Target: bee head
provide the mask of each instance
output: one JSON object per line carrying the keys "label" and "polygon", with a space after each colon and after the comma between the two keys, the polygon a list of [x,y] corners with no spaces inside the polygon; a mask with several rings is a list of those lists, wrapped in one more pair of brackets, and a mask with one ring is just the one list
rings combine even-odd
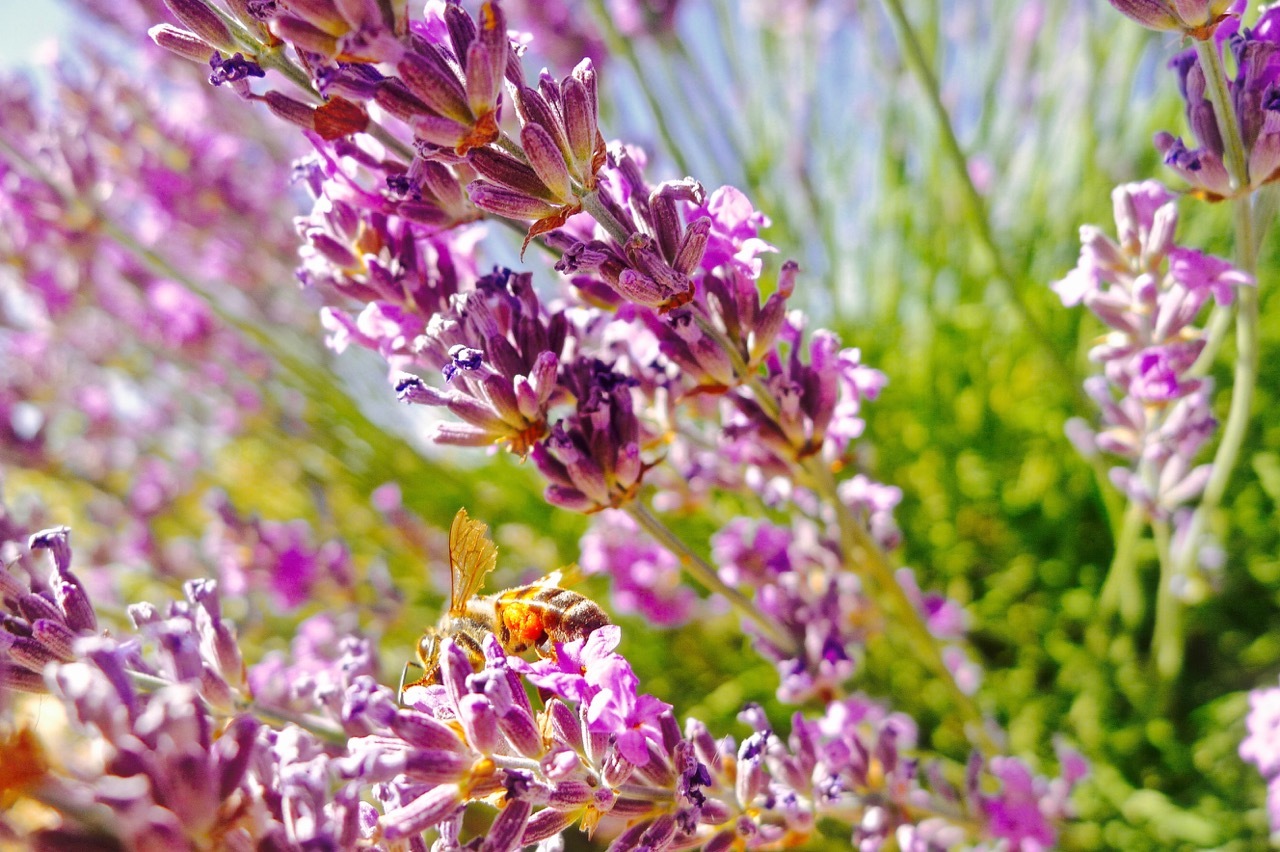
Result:
{"label": "bee head", "polygon": [[428,684],[436,682],[440,666],[440,658],[442,635],[436,628],[428,628],[419,641],[416,650],[418,660],[423,670],[423,676],[417,683]]}

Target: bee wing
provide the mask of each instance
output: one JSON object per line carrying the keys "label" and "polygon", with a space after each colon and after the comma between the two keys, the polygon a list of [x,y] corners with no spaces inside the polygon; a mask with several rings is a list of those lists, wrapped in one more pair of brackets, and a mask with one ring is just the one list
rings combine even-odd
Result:
{"label": "bee wing", "polygon": [[575,563],[571,563],[550,573],[544,579],[548,580],[550,585],[558,586],[564,588],[570,588],[582,581],[584,574],[583,570]]}
{"label": "bee wing", "polygon": [[449,615],[465,614],[467,602],[483,587],[485,576],[496,567],[497,547],[487,536],[488,526],[482,522],[471,519],[463,507],[456,514],[451,526],[449,540],[449,555],[451,575],[451,590]]}

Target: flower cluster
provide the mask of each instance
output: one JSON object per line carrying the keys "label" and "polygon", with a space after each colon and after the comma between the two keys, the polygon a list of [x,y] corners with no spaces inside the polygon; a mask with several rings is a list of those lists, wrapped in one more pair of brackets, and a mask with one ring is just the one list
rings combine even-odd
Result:
{"label": "flower cluster", "polygon": [[1087,380],[1085,389],[1103,411],[1103,429],[1089,438],[1094,447],[1124,458],[1128,465],[1111,468],[1112,482],[1152,516],[1166,519],[1201,492],[1209,476],[1209,465],[1193,466],[1196,454],[1217,427],[1210,406],[1212,383],[1191,370],[1204,346],[1203,332],[1193,324],[1208,301],[1229,305],[1237,287],[1253,285],[1251,277],[1232,267],[1227,261],[1176,245],[1174,239],[1178,218],[1175,196],[1155,181],[1119,186],[1113,194],[1118,240],[1113,240],[1093,225],[1081,227],[1082,252],[1077,267],[1053,286],[1065,305],[1084,304],[1111,329],[1090,352],[1090,359],[1100,364],[1104,374]]}
{"label": "flower cluster", "polygon": [[[535,663],[508,656],[490,634],[481,668],[451,639],[443,643],[438,684],[409,687],[398,707],[391,690],[376,683],[371,646],[323,616],[307,621],[287,657],[278,653],[248,668],[212,581],[188,582],[185,600],[161,608],[139,603],[128,608],[133,630],[99,636],[90,600],[70,570],[68,531],[61,527],[33,536],[32,545],[53,552],[54,572],[30,587],[5,572],[1,694],[15,687],[47,692],[65,708],[71,724],[99,748],[66,767],[47,752],[30,729],[2,732],[0,790],[8,798],[59,802],[63,821],[30,837],[38,845],[73,845],[103,833],[132,849],[161,843],[174,848],[251,848],[256,844],[391,849],[433,827],[445,843],[460,844],[469,804],[497,807],[484,848],[510,850],[551,837],[572,826],[611,837],[615,849],[755,848],[806,841],[825,817],[844,821],[862,848],[877,848],[891,836],[971,841],[970,825],[984,825],[992,838],[1053,840],[1047,819],[1061,815],[1074,770],[1057,783],[1035,778],[1016,760],[995,767],[1000,793],[978,787],[978,766],[971,767],[971,789],[962,795],[935,778],[925,785],[914,758],[915,723],[858,697],[833,702],[818,720],[796,714],[789,739],[779,739],[758,707],[742,715],[755,732],[740,745],[713,738],[703,723],[689,719],[683,734],[669,705],[643,692],[629,662],[618,651],[620,628],[606,625]],[[540,701],[531,703],[525,682],[537,688]]]}
{"label": "flower cluster", "polygon": [[329,541],[317,546],[311,542],[311,528],[305,521],[275,522],[240,516],[225,495],[215,494],[210,498],[217,521],[207,529],[205,545],[216,567],[224,593],[239,597],[256,590],[267,590],[272,605],[282,612],[295,609],[322,593],[334,597],[346,597],[354,583],[354,573],[346,547],[339,541]]}
{"label": "flower cluster", "polygon": [[[291,411],[288,395],[276,393],[280,374],[260,343],[239,332],[234,324],[285,323],[303,329],[314,327],[314,310],[273,286],[288,276],[297,238],[279,215],[280,198],[289,196],[287,164],[300,148],[297,140],[271,140],[257,117],[206,84],[203,74],[148,44],[133,57],[149,76],[138,76],[112,53],[91,45],[47,67],[43,86],[17,76],[6,76],[0,91],[0,298],[0,464],[46,476],[72,476],[95,491],[94,520],[122,532],[109,541],[121,566],[149,565],[167,574],[191,576],[166,550],[155,530],[182,497],[202,486],[197,471],[260,418]],[[95,26],[122,26],[130,14],[135,37],[139,8],[113,3],[110,9],[93,9]],[[165,103],[153,79],[166,78]]]}
{"label": "flower cluster", "polygon": [[1238,16],[1229,17],[1217,28],[1211,49],[1221,52],[1224,46],[1231,51],[1237,71],[1227,84],[1244,151],[1246,173],[1241,187],[1233,187],[1225,163],[1225,145],[1214,106],[1207,97],[1205,72],[1194,50],[1179,53],[1170,63],[1178,75],[1188,122],[1199,148],[1188,148],[1182,139],[1164,131],[1156,135],[1155,144],[1167,163],[1202,196],[1215,200],[1249,192],[1280,177],[1280,102],[1276,96],[1280,75],[1280,8],[1273,6],[1265,10],[1252,28],[1243,28]]}

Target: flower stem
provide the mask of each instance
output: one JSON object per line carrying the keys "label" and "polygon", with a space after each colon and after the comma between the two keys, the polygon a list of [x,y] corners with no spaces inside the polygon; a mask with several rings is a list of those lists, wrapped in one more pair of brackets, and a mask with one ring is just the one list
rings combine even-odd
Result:
{"label": "flower stem", "polygon": [[1228,173],[1232,190],[1238,190],[1249,185],[1244,145],[1233,103],[1228,89],[1225,69],[1215,40],[1194,40],[1195,51],[1205,78],[1207,95],[1213,106],[1224,149],[1224,164]]}
{"label": "flower stem", "polygon": [[789,655],[796,655],[798,651],[796,640],[779,629],[776,623],[765,616],[750,599],[721,580],[714,568],[697,554],[642,503],[636,499],[627,505],[626,512],[659,543],[679,559],[686,572],[703,587],[724,596],[734,608],[757,625],[764,636],[780,650]]}
{"label": "flower stem", "polygon": [[1168,521],[1161,519],[1153,522],[1153,531],[1160,563],[1160,578],[1156,604],[1156,616],[1152,644],[1157,674],[1166,689],[1180,674],[1184,656],[1184,638],[1182,604],[1176,593],[1175,586],[1179,575],[1170,551],[1170,533]]}
{"label": "flower stem", "polygon": [[1100,593],[1098,606],[1102,617],[1106,618],[1118,610],[1124,624],[1132,629],[1137,627],[1143,616],[1144,604],[1142,590],[1138,581],[1136,551],[1147,516],[1142,506],[1135,501],[1130,501],[1124,515],[1112,562]]}
{"label": "flower stem", "polygon": [[602,226],[619,245],[625,245],[630,236],[623,223],[619,222],[604,204],[600,201],[597,190],[588,193],[580,197],[584,209],[596,222]]}
{"label": "flower stem", "polygon": [[[1168,682],[1177,676],[1183,660],[1180,602],[1168,592],[1169,580],[1189,574],[1194,567],[1208,520],[1220,506],[1247,435],[1259,365],[1258,331],[1259,315],[1257,287],[1239,287],[1236,323],[1236,356],[1231,402],[1222,437],[1212,463],[1212,471],[1198,507],[1194,511],[1180,553],[1161,558],[1162,576],[1157,604],[1157,628],[1152,640],[1158,673]],[[1237,195],[1233,198],[1237,265],[1256,279],[1258,243],[1250,196],[1245,151],[1238,120],[1228,89],[1224,66],[1215,44],[1211,41],[1196,41],[1195,47],[1206,81],[1206,90],[1214,109],[1224,146],[1224,162]]]}
{"label": "flower stem", "polygon": [[835,511],[841,540],[841,548],[845,563],[867,581],[876,601],[903,631],[914,655],[940,679],[950,693],[955,706],[963,719],[965,735],[974,746],[986,756],[999,753],[999,749],[987,730],[984,717],[973,698],[961,689],[944,660],[936,638],[929,630],[916,607],[906,595],[893,572],[887,557],[862,524],[839,498],[834,477],[829,467],[814,455],[803,465],[818,492]]}

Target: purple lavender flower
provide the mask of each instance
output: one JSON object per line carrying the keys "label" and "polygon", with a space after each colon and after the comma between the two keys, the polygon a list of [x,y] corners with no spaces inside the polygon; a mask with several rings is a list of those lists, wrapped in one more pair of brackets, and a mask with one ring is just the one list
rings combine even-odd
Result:
{"label": "purple lavender flower", "polygon": [[509,219],[535,220],[524,241],[524,248],[535,237],[561,227],[571,216],[583,210],[582,197],[596,191],[596,175],[605,161],[605,145],[597,125],[599,107],[595,72],[590,60],[583,60],[570,75],[557,82],[545,71],[536,88],[520,85],[515,103],[521,119],[520,144],[525,161],[490,147],[476,147],[467,160],[481,177],[467,188],[472,200],[478,207]]}
{"label": "purple lavender flower", "polygon": [[395,22],[389,18],[389,11],[376,2],[326,2],[253,4],[253,0],[249,0],[246,10],[249,24],[266,21],[272,34],[322,58],[339,61],[396,62],[404,54],[404,47],[395,35]]}
{"label": "purple lavender flower", "polygon": [[563,379],[578,403],[573,414],[555,423],[548,437],[533,448],[532,457],[539,470],[550,481],[544,494],[548,502],[571,510],[589,513],[608,508],[618,508],[636,497],[647,465],[641,455],[642,431],[632,394],[633,381],[602,362],[584,360],[573,363]]}
{"label": "purple lavender flower", "polygon": [[780,331],[779,342],[786,345],[770,353],[764,363],[767,373],[764,383],[780,408],[775,417],[756,400],[740,394],[734,398],[739,410],[739,415],[725,426],[725,436],[732,441],[752,441],[788,463],[819,453],[831,461],[842,459],[852,440],[860,435],[866,426],[860,416],[862,400],[874,399],[886,382],[886,377],[878,371],[861,364],[859,350],[840,347],[839,338],[832,332],[818,329],[809,337],[807,359],[802,361],[804,318],[794,311]]}
{"label": "purple lavender flower", "polygon": [[97,620],[83,584],[71,571],[70,529],[66,527],[57,527],[31,535],[28,546],[30,550],[45,549],[52,553],[53,570],[50,574],[33,573],[26,584],[4,569],[0,571],[0,689],[44,692],[43,674],[45,667],[52,663],[76,660],[75,642],[78,637],[94,635],[97,631]]}
{"label": "purple lavender flower", "polygon": [[985,830],[988,836],[1009,842],[1013,848],[1033,850],[1053,848],[1057,835],[1053,824],[1070,814],[1069,797],[1072,789],[1088,773],[1088,767],[1079,755],[1059,744],[1057,749],[1063,775],[1056,780],[1034,775],[1028,766],[1017,758],[997,757],[992,759],[989,772],[999,783],[999,791],[994,794],[983,792],[979,782],[980,760],[971,760],[968,771],[969,794],[986,823]]}
{"label": "purple lavender flower", "polygon": [[282,611],[296,609],[325,589],[328,594],[348,596],[354,584],[354,575],[347,550],[341,542],[329,541],[318,546],[312,545],[310,526],[304,521],[298,520],[286,523],[263,521],[255,517],[245,518],[239,515],[224,494],[211,497],[212,507],[219,522],[207,531],[206,546],[216,560],[225,593],[240,597],[254,591],[268,591],[274,605]]}
{"label": "purple lavender flower", "polygon": [[[552,236],[549,241],[563,253],[555,268],[563,273],[597,276],[623,301],[665,312],[689,303],[694,298],[695,287],[692,275],[698,270],[711,226],[708,217],[691,218],[681,213],[682,205],[690,210],[705,200],[702,185],[690,178],[650,187],[643,175],[643,155],[636,150],[616,143],[608,149],[607,167],[601,170],[602,190],[595,196],[609,222],[604,234],[565,231]],[[613,234],[627,234],[626,239],[620,244]]]}
{"label": "purple lavender flower", "polygon": [[1245,151],[1246,170],[1241,187],[1233,190],[1224,163],[1224,145],[1213,106],[1207,98],[1205,76],[1194,51],[1181,53],[1169,63],[1177,71],[1191,131],[1200,147],[1190,150],[1181,138],[1165,132],[1156,134],[1155,144],[1168,165],[1191,184],[1195,193],[1213,200],[1231,197],[1238,192],[1249,192],[1280,177],[1280,103],[1275,96],[1280,78],[1280,10],[1272,7],[1263,12],[1253,28],[1242,28],[1238,15],[1229,16],[1217,27],[1212,48],[1221,52],[1224,46],[1229,47],[1235,59],[1236,75],[1227,82]]}
{"label": "purple lavender flower", "polygon": [[521,457],[548,433],[549,409],[567,396],[557,379],[569,336],[568,320],[563,312],[547,313],[534,293],[530,275],[499,269],[477,281],[474,290],[452,297],[449,309],[433,316],[424,334],[415,341],[415,348],[421,359],[441,370],[448,385],[444,390],[436,390],[414,375],[401,378],[397,383],[397,393],[404,401],[447,408],[465,422],[436,424],[431,438],[439,443],[473,446],[505,445]]}
{"label": "purple lavender flower", "polygon": [[776,646],[748,622],[743,627],[757,636],[757,649],[779,667],[780,680],[777,692],[779,700],[796,705],[815,697],[828,701],[844,693],[844,686],[855,673],[868,635],[867,627],[875,622],[857,576],[841,568],[834,543],[825,540],[809,525],[791,531],[762,522],[754,524],[740,518],[713,537],[712,548],[722,579],[740,589],[753,588],[756,606],[791,638],[800,650],[798,656]]}
{"label": "purple lavender flower", "polygon": [[1113,194],[1119,242],[1113,241],[1092,225],[1081,228],[1082,249],[1078,267],[1052,286],[1068,307],[1082,302],[1112,329],[1090,353],[1090,359],[1101,364],[1104,374],[1085,381],[1085,390],[1102,408],[1104,428],[1093,439],[1097,447],[1127,459],[1131,466],[1111,469],[1113,483],[1152,514],[1166,517],[1199,494],[1208,478],[1209,466],[1192,467],[1192,459],[1217,426],[1210,409],[1211,381],[1190,376],[1190,368],[1204,345],[1201,331],[1192,324],[1211,297],[1219,304],[1229,304],[1235,287],[1253,285],[1252,278],[1220,259],[1174,245],[1177,216],[1175,197],[1156,181],[1119,186]]}

